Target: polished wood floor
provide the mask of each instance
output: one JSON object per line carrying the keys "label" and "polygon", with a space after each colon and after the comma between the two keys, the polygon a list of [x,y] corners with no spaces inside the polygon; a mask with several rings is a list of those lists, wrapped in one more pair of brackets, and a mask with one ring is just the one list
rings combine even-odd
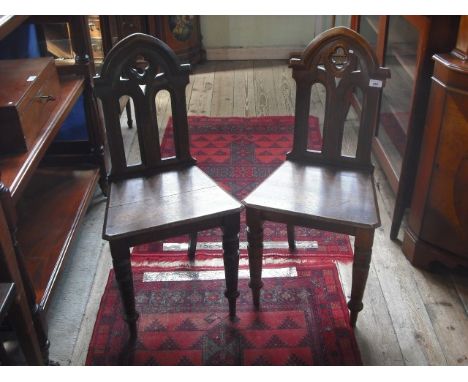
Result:
{"label": "polished wood floor", "polygon": [[[376,230],[371,268],[364,298],[364,310],[360,313],[357,324],[356,333],[364,364],[369,365],[468,365],[468,272],[451,272],[444,270],[431,273],[414,268],[406,259],[401,251],[401,242],[393,242],[389,238],[392,211],[395,197],[378,164],[375,171],[382,226]],[[195,67],[187,91],[188,115],[227,116],[294,115],[295,85],[286,61],[211,61]],[[345,136],[344,150],[353,150],[358,116],[353,111],[348,114]],[[84,321],[92,322],[100,300],[99,291],[104,290],[102,285],[93,287]],[[320,118],[323,112],[324,95],[322,89],[316,88],[313,93],[310,112]],[[128,147],[128,159],[134,162],[137,142],[134,129],[130,130],[123,126],[125,140]],[[161,94],[157,99],[160,114],[158,118],[160,126],[165,126],[170,112],[167,95]],[[351,265],[337,263],[345,294],[349,297],[351,277]],[[77,343],[82,349],[73,351],[82,354],[71,361],[79,363],[86,351],[89,334],[81,335]],[[106,244],[95,251],[106,251]],[[100,230],[100,225],[96,224],[94,229]],[[94,219],[99,219],[99,214],[94,214]],[[123,115],[122,126],[126,119]]]}

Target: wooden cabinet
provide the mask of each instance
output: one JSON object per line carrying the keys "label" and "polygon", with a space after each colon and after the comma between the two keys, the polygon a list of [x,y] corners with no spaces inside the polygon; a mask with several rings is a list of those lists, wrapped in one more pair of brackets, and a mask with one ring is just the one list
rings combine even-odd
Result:
{"label": "wooden cabinet", "polygon": [[195,64],[205,59],[205,52],[202,48],[200,26],[200,16],[129,16],[125,16],[99,16],[102,35],[102,43],[104,52],[108,52],[116,42],[132,33],[140,32],[152,35],[160,39],[169,45],[182,61]]}
{"label": "wooden cabinet", "polygon": [[205,60],[205,52],[202,46],[202,41],[200,27],[200,16],[186,16],[153,16],[150,20],[150,33],[159,38],[170,46],[182,61],[195,64],[201,61]]}
{"label": "wooden cabinet", "polygon": [[432,263],[436,261],[450,267],[461,265],[468,266],[468,93],[468,46],[466,38],[468,34],[468,16],[463,16],[460,25],[459,40],[456,50],[451,54],[438,54],[433,57],[435,63],[429,102],[420,158],[411,205],[408,227],[406,228],[403,244],[403,252],[414,265],[427,268]]}
{"label": "wooden cabinet", "polygon": [[374,48],[381,64],[391,69],[391,76],[381,96],[379,121],[373,144],[373,151],[387,177],[396,197],[391,233],[393,239],[397,237],[403,215],[411,200],[417,163],[419,159],[421,141],[425,120],[433,62],[431,58],[434,53],[449,52],[455,44],[459,19],[459,16],[393,16],[353,16],[352,27],[363,35]]}
{"label": "wooden cabinet", "polygon": [[[0,199],[6,215],[19,263],[24,271],[23,276],[28,293],[36,329],[40,334],[41,346],[46,360],[48,343],[46,330],[40,314],[45,310],[63,262],[98,182],[105,188],[104,174],[103,133],[97,107],[92,91],[94,66],[90,58],[91,48],[87,16],[33,16],[26,21],[36,24],[37,28],[46,23],[67,23],[70,33],[70,43],[74,56],[73,60],[56,60],[60,83],[60,89],[55,106],[46,121],[39,126],[37,135],[28,146],[28,151],[0,158]],[[87,139],[54,142],[61,126],[80,97],[83,99]],[[1,36],[7,36],[0,25]]]}

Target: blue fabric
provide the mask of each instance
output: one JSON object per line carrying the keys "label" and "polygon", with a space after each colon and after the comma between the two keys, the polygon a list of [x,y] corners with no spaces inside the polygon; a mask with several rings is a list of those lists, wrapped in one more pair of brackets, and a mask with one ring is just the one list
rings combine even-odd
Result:
{"label": "blue fabric", "polygon": [[10,59],[31,58],[40,57],[40,52],[35,24],[23,24],[6,37],[0,41],[0,59]]}
{"label": "blue fabric", "polygon": [[88,135],[86,127],[87,126],[86,122],[84,104],[84,97],[82,94],[78,99],[74,107],[67,118],[64,122],[55,139],[60,141],[81,140],[88,140]]}
{"label": "blue fabric", "polygon": [[[35,24],[23,24],[2,40],[0,40],[0,59],[12,59],[33,58],[40,57],[40,52],[38,39]],[[55,140],[87,140],[88,137],[83,95],[81,95],[67,118],[62,125]]]}

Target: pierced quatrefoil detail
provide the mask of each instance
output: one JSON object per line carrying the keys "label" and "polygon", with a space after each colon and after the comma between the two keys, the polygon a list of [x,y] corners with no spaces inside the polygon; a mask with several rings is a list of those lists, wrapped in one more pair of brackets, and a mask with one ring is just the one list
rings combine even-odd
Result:
{"label": "pierced quatrefoil detail", "polygon": [[140,83],[146,83],[150,78],[154,78],[155,74],[154,68],[152,66],[149,61],[142,56],[138,54],[128,65],[124,70],[126,78],[132,79],[132,78],[136,80]]}
{"label": "pierced quatrefoil detail", "polygon": [[350,60],[349,61],[349,56],[347,51],[343,46],[339,45],[335,47],[335,48],[331,53],[329,57],[329,58],[335,69],[335,70],[339,71],[343,71],[349,64]]}

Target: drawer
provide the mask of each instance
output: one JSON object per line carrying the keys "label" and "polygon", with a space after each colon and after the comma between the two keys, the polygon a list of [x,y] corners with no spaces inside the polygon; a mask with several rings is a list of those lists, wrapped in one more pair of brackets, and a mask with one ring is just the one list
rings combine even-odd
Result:
{"label": "drawer", "polygon": [[60,84],[53,58],[39,58],[37,59],[11,60],[0,60],[0,81],[4,86],[0,93],[0,155],[14,154],[26,151],[31,148],[39,133],[55,107],[60,93]]}

